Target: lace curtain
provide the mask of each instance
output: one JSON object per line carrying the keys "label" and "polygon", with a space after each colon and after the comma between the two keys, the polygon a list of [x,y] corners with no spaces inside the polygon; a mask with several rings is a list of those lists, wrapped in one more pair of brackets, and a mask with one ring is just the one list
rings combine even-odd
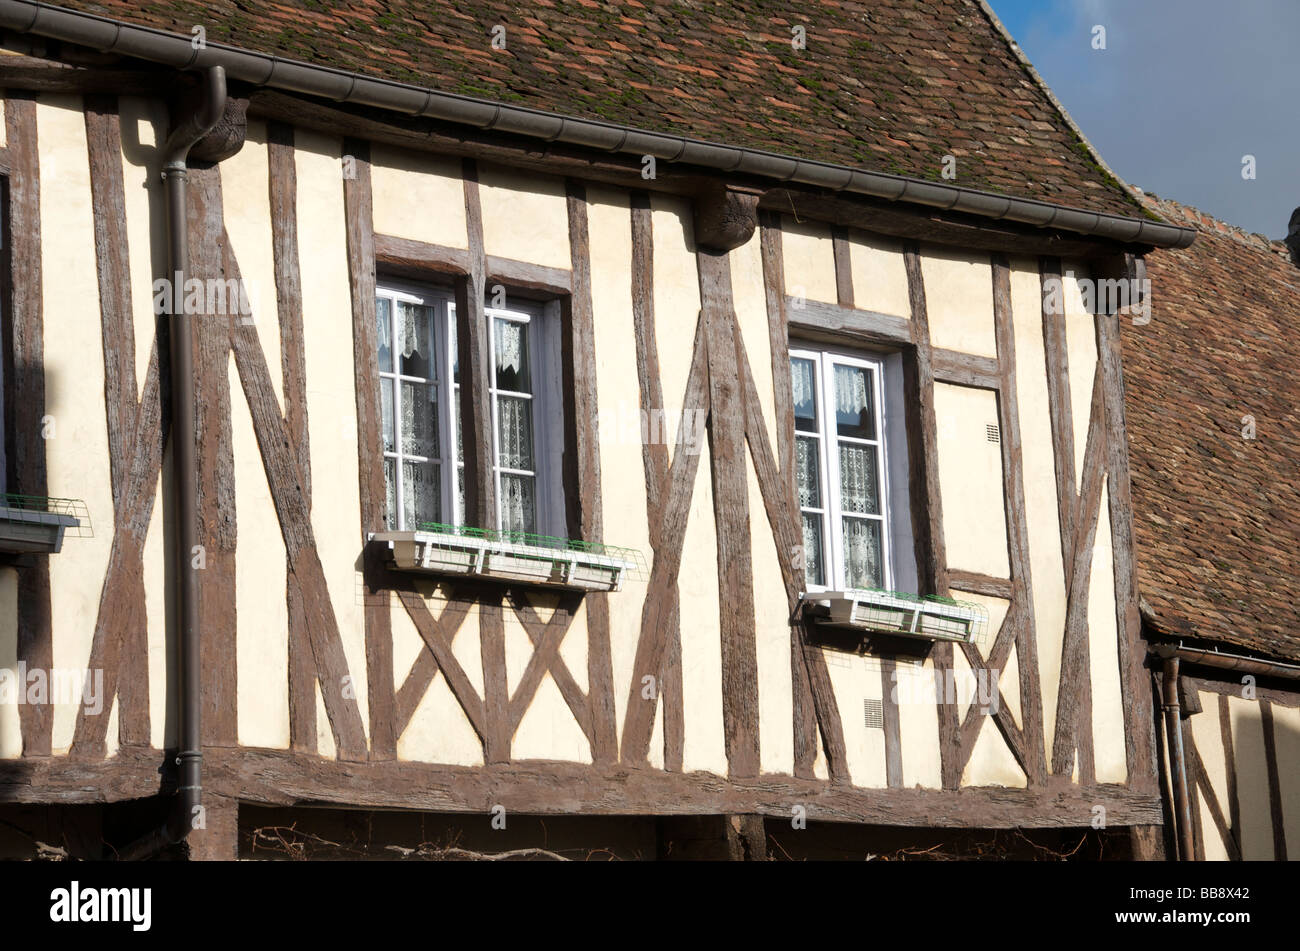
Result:
{"label": "lace curtain", "polygon": [[501,474],[501,500],[502,530],[508,532],[536,533],[536,519],[534,489],[534,481],[532,477]]}
{"label": "lace curtain", "polygon": [[820,493],[817,446],[810,438],[800,437],[796,439],[796,476],[800,507],[820,508]]}
{"label": "lace curtain", "polygon": [[879,514],[879,507],[876,454],[874,447],[840,444],[840,464],[841,508],[846,512],[865,514]]}
{"label": "lace curtain", "polygon": [[427,309],[413,304],[400,303],[398,313],[398,332],[401,342],[401,355],[404,360],[409,360],[414,353],[422,357],[427,364],[432,356],[429,350]]}
{"label": "lace curtain", "polygon": [[441,522],[440,511],[440,491],[439,466],[435,464],[417,463],[403,461],[403,491],[404,525],[406,530],[414,530],[423,522]]}
{"label": "lace curtain", "polygon": [[432,386],[402,381],[401,386],[403,453],[435,459],[439,454],[438,428],[436,406],[436,388]]}
{"label": "lace curtain", "polygon": [[[791,359],[791,366],[793,389],[793,398],[795,406],[802,414],[811,418],[813,414],[814,398],[814,367],[811,361],[804,359]],[[807,410],[802,410],[806,404]]]}
{"label": "lace curtain", "polygon": [[378,298],[376,304],[377,328],[377,342],[379,357],[380,371],[391,372],[392,368],[391,356],[392,342],[390,302],[386,299]]}
{"label": "lace curtain", "polygon": [[879,588],[883,586],[883,564],[879,522],[871,520],[843,518],[844,534],[846,583],[849,588]]}
{"label": "lace curtain", "polygon": [[518,375],[523,366],[524,335],[526,325],[507,320],[497,319],[495,323],[496,327],[496,339],[495,344],[497,373],[501,374],[511,370]]}
{"label": "lace curtain", "polygon": [[823,584],[824,580],[822,565],[821,524],[820,516],[804,514],[802,524],[804,563],[807,581],[814,584]]}
{"label": "lace curtain", "polygon": [[838,413],[857,416],[870,407],[866,372],[860,368],[837,365],[835,369],[835,381],[836,403]]}
{"label": "lace curtain", "polygon": [[530,401],[514,397],[498,396],[498,434],[500,467],[511,469],[533,470],[533,452],[530,410]]}

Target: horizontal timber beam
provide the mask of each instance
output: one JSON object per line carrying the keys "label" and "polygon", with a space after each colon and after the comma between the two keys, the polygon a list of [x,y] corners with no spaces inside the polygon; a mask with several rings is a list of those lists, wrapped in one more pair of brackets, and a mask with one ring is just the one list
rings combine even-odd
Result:
{"label": "horizontal timber beam", "polygon": [[[748,779],[730,779],[706,773],[675,773],[622,766],[599,768],[571,762],[531,761],[480,768],[397,761],[351,763],[282,750],[213,748],[205,751],[205,787],[215,794],[245,802],[281,805],[326,805],[364,809],[396,809],[487,814],[498,803],[515,812],[552,815],[717,815],[743,813],[788,818],[797,804],[811,820],[938,828],[1085,828],[1090,823],[1094,805],[1105,805],[1110,825],[1160,825],[1163,821],[1159,798],[1113,785],[1076,786],[1064,782],[1039,788],[973,787],[956,790],[918,789],[864,789],[771,773]],[[0,761],[0,802],[109,802],[157,794],[163,786],[159,772],[167,756],[158,750],[123,749],[111,760],[75,763],[59,757],[40,761]],[[7,771],[25,767],[27,782]]]}
{"label": "horizontal timber beam", "polygon": [[[853,307],[788,296],[785,298],[790,336],[823,341],[851,341],[889,347],[901,347],[914,344],[916,329],[911,319]],[[932,347],[930,351],[933,377],[940,382],[997,390],[1001,387],[1001,375],[998,362],[995,358]]]}
{"label": "horizontal timber beam", "polygon": [[[390,235],[376,234],[374,238],[376,263],[384,270],[398,276],[424,278],[436,275],[463,276],[469,274],[469,253],[467,249],[449,247]],[[572,293],[571,271],[489,255],[486,259],[486,281],[489,291],[495,282],[514,289],[534,291],[559,296]]]}

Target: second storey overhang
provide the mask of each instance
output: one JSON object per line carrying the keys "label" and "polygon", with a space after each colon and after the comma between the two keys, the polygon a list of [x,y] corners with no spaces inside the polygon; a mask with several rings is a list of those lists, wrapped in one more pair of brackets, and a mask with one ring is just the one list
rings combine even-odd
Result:
{"label": "second storey overhang", "polygon": [[[514,143],[521,155],[570,161],[570,170],[581,177],[643,178],[642,187],[690,191],[718,181],[741,187],[737,209],[752,216],[758,209],[802,213],[843,225],[869,217],[884,232],[1002,250],[1039,250],[1061,254],[1188,247],[1195,231],[1158,220],[1081,209],[966,187],[657,132],[475,98],[214,43],[196,43],[193,38],[29,0],[0,0],[0,30],[181,70],[222,66],[231,81],[248,84],[251,111],[310,125],[314,116],[296,97],[309,97],[353,117],[378,139],[380,126],[396,123],[407,145],[420,141],[443,148],[480,141]],[[650,182],[641,174],[652,157],[659,166]],[[338,114],[315,116],[315,121],[329,126]],[[719,206],[722,217],[733,213],[729,205]]]}

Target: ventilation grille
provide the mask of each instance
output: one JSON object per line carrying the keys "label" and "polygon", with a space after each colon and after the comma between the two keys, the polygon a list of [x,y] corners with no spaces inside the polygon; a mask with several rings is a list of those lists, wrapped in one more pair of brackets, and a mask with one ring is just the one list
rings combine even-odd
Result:
{"label": "ventilation grille", "polygon": [[1000,443],[1000,430],[998,424],[986,424],[986,435],[988,442],[997,444]]}
{"label": "ventilation grille", "polygon": [[864,720],[866,728],[871,729],[883,729],[883,705],[881,699],[874,699],[868,698],[864,700]]}

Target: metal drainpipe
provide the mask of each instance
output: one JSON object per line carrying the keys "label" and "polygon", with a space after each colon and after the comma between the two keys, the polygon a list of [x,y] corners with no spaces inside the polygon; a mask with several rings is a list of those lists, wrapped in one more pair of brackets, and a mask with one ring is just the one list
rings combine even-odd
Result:
{"label": "metal drainpipe", "polygon": [[191,831],[194,809],[201,804],[200,662],[199,657],[198,582],[190,561],[197,546],[195,412],[191,325],[183,304],[186,275],[188,271],[187,161],[191,148],[212,130],[224,113],[226,98],[225,71],[220,65],[204,70],[201,105],[172,130],[163,148],[162,176],[165,184],[168,243],[168,272],[173,285],[168,308],[171,364],[173,479],[177,511],[177,590],[178,741],[178,787],[173,812],[162,826],[119,852],[120,859],[144,858],[168,845],[182,842]]}
{"label": "metal drainpipe", "polygon": [[1170,768],[1175,804],[1179,860],[1195,861],[1194,839],[1187,785],[1178,691],[1179,659],[1175,656],[1164,657],[1162,692],[1164,713],[1169,749]]}

